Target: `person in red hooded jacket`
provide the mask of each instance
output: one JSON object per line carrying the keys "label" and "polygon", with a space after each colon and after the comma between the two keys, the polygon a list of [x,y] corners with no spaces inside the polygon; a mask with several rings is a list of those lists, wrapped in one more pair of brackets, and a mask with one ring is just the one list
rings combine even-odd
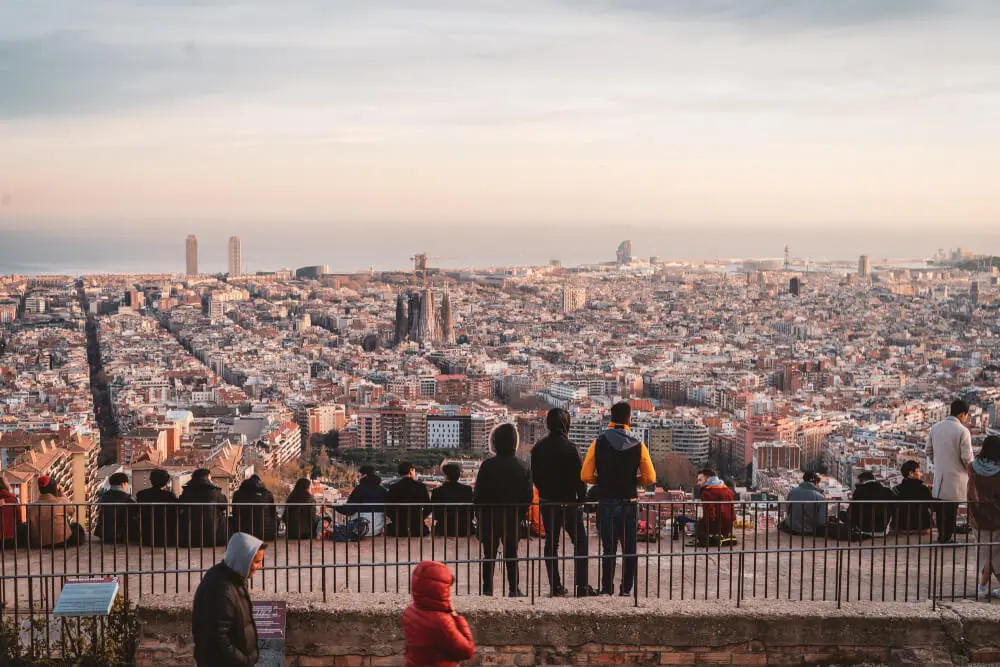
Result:
{"label": "person in red hooded jacket", "polygon": [[402,620],[405,639],[405,667],[451,667],[471,658],[475,655],[475,645],[467,622],[453,610],[451,603],[451,588],[454,578],[447,566],[436,561],[423,561],[414,570],[411,580],[412,603],[405,611]]}

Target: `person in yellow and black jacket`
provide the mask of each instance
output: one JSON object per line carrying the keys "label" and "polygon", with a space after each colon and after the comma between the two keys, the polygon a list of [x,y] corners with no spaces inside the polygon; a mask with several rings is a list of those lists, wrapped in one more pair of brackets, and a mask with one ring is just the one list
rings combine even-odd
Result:
{"label": "person in yellow and black jacket", "polygon": [[613,595],[618,544],[622,545],[623,575],[619,593],[623,596],[631,595],[637,573],[638,486],[647,486],[656,482],[656,474],[646,445],[632,435],[630,428],[631,408],[625,401],[612,405],[611,414],[612,420],[608,427],[590,446],[581,470],[581,481],[598,485],[598,523],[602,549],[602,569],[601,594]]}

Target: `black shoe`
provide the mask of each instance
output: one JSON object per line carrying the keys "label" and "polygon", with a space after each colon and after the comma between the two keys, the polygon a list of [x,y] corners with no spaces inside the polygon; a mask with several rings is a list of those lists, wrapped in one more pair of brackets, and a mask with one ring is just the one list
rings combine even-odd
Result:
{"label": "black shoe", "polygon": [[614,595],[613,591],[609,590],[603,590],[599,592],[600,597],[601,596],[612,596]]}
{"label": "black shoe", "polygon": [[565,587],[560,585],[554,588],[551,593],[552,597],[565,597],[568,595],[568,591]]}
{"label": "black shoe", "polygon": [[619,593],[620,598],[621,597],[632,597],[633,593],[630,591],[621,590]]}
{"label": "black shoe", "polygon": [[512,590],[508,593],[508,597],[513,598],[523,598],[528,596],[520,590]]}
{"label": "black shoe", "polygon": [[491,597],[495,594],[494,593],[492,589],[483,589],[481,595],[483,596],[487,596]]}
{"label": "black shoe", "polygon": [[587,588],[578,589],[575,596],[579,598],[584,597],[595,597],[601,594],[590,586],[585,587]]}

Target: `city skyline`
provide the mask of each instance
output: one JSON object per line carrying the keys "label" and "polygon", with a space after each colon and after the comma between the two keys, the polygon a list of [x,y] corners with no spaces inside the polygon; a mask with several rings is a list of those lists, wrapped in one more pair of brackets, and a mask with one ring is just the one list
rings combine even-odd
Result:
{"label": "city skyline", "polygon": [[358,6],[226,1],[210,5],[151,3],[53,9],[43,3],[7,3],[0,7],[0,87],[18,92],[0,101],[0,228],[84,233],[127,224],[134,234],[179,223],[204,237],[237,226],[245,239],[275,226],[302,235],[356,225],[421,226],[431,231],[457,225],[548,225],[561,229],[606,225],[799,228],[844,224],[855,232],[960,224],[979,234],[999,219],[991,175],[1000,167],[1000,134],[991,113],[1000,83],[990,64],[1000,53],[996,4],[984,1],[776,2],[761,0],[486,4],[470,8],[443,0]]}

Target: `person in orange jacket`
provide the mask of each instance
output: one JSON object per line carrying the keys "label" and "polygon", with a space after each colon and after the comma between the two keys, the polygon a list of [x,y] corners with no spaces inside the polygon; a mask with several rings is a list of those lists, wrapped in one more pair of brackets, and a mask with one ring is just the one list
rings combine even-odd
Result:
{"label": "person in orange jacket", "polygon": [[451,603],[451,588],[454,578],[447,566],[437,561],[423,561],[415,569],[411,578],[412,604],[405,610],[402,620],[405,639],[405,667],[452,667],[475,656],[475,646],[471,631],[465,619],[454,610]]}
{"label": "person in orange jacket", "polygon": [[622,546],[623,562],[623,576],[619,592],[623,597],[631,594],[637,575],[638,486],[647,486],[656,482],[656,474],[646,445],[633,436],[630,428],[631,406],[626,402],[619,402],[611,407],[612,420],[608,428],[590,446],[581,470],[581,481],[598,485],[598,522],[603,554],[601,593],[612,596],[618,546]]}

